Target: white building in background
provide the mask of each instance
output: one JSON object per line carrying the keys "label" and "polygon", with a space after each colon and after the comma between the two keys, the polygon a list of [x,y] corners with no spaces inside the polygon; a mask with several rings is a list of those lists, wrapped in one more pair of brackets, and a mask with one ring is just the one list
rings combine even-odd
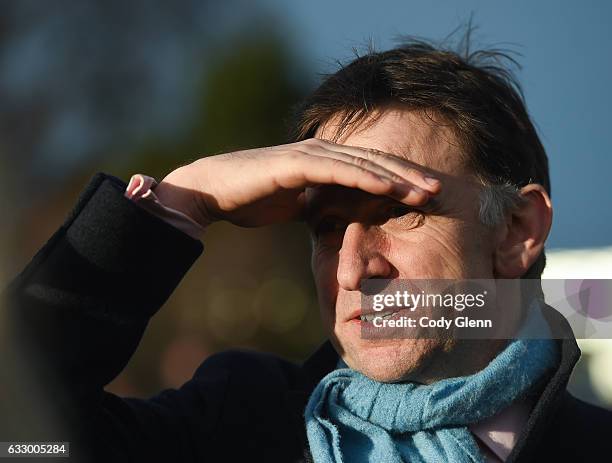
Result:
{"label": "white building in background", "polygon": [[[583,354],[583,358],[579,363],[570,382],[569,388],[572,393],[585,400],[602,404],[612,407],[612,340],[577,340]],[[612,247],[568,250],[546,250],[547,262],[542,278],[557,279],[612,279]],[[588,378],[581,378],[578,373],[582,371],[587,372]]]}

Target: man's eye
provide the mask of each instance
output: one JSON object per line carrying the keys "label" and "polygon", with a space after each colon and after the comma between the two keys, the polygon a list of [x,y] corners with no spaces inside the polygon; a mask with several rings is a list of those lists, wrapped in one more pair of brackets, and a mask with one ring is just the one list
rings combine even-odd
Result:
{"label": "man's eye", "polygon": [[316,224],[314,231],[316,236],[321,236],[332,233],[343,233],[347,226],[346,222],[334,217],[325,217]]}
{"label": "man's eye", "polygon": [[403,216],[411,212],[414,212],[414,209],[409,206],[403,205],[398,205],[396,206],[392,206],[389,210],[389,216],[395,218]]}
{"label": "man's eye", "polygon": [[393,223],[399,226],[403,229],[411,229],[419,227],[424,223],[424,216],[423,212],[412,207],[400,204],[391,207],[387,212],[389,219],[394,219]]}

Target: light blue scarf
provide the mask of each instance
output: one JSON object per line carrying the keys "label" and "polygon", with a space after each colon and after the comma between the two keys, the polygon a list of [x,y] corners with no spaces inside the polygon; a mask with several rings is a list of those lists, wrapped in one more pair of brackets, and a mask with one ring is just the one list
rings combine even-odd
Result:
{"label": "light blue scarf", "polygon": [[[383,463],[410,462],[484,462],[477,444],[467,425],[492,416],[526,393],[543,374],[557,363],[557,345],[552,339],[522,339],[519,335],[481,371],[469,376],[450,378],[427,385],[411,383],[379,383],[350,368],[339,368],[330,373],[321,380],[311,395],[305,411],[307,434],[311,452],[316,463],[345,462],[351,463],[364,461]],[[523,337],[534,329],[541,333],[543,320],[540,308],[532,306],[525,325],[521,332]]]}

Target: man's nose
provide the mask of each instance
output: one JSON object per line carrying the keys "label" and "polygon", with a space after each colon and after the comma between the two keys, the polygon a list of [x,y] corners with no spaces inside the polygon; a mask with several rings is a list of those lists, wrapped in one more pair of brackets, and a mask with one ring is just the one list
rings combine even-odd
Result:
{"label": "man's nose", "polygon": [[360,280],[370,278],[391,278],[392,266],[385,256],[386,241],[381,231],[375,226],[369,226],[359,223],[350,223],[345,230],[342,246],[340,250],[337,273],[337,279],[340,287],[348,291],[355,291],[360,289]]}

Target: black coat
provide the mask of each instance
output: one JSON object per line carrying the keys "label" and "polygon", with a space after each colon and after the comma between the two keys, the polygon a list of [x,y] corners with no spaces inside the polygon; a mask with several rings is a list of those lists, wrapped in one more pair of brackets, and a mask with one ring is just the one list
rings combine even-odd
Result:
{"label": "black coat", "polygon": [[[337,355],[328,341],[301,366],[269,354],[235,350],[219,353],[204,361],[190,380],[179,389],[164,390],[151,399],[121,398],[102,389],[123,370],[138,344],[150,318],[157,312],[201,253],[204,245],[124,198],[125,183],[116,177],[98,173],[84,190],[67,220],[5,291],[7,306],[20,338],[28,341],[23,349],[43,362],[38,365],[42,384],[57,384],[68,400],[56,399],[71,431],[71,452],[83,459],[92,452],[95,461],[111,462],[132,461],[198,462],[267,461],[310,461],[303,416],[306,400],[319,380],[336,366]],[[542,386],[542,393],[508,461],[612,461],[612,413],[572,397],[565,388],[580,353],[574,338],[560,340],[561,363]]]}

